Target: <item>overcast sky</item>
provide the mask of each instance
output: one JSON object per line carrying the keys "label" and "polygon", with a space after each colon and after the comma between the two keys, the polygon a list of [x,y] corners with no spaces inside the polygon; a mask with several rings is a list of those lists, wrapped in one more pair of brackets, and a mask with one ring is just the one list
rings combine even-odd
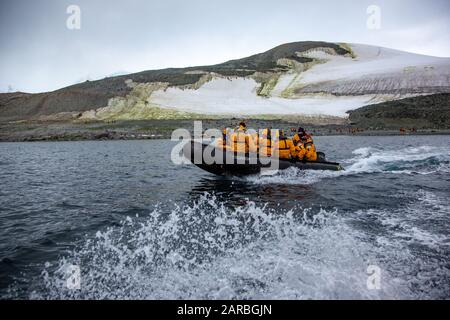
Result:
{"label": "overcast sky", "polygon": [[[352,0],[308,0],[138,0],[111,1],[103,0],[0,0],[0,92],[15,91],[37,92],[53,90],[88,79],[98,79],[109,75],[169,67],[179,67],[212,64],[246,56],[267,50],[282,43],[307,40],[316,40],[373,44],[428,55],[450,57],[450,0]],[[67,29],[66,21],[70,16],[66,12],[68,5],[77,4],[81,10],[81,23],[79,31]],[[378,5],[381,10],[381,29],[375,30],[367,28],[367,7],[373,4]]]}

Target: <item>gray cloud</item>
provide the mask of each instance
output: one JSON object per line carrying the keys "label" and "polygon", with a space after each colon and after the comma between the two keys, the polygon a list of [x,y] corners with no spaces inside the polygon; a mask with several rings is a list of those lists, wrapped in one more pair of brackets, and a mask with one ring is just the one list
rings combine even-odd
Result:
{"label": "gray cloud", "polygon": [[[232,0],[222,1],[200,0],[185,1],[177,0],[154,1],[136,0],[121,1],[83,0],[41,0],[37,1],[17,0],[1,0],[0,5],[0,39],[2,46],[0,53],[0,91],[7,91],[9,85],[18,90],[32,92],[52,90],[86,79],[95,79],[120,72],[135,72],[149,69],[211,64],[260,52],[282,43],[306,40],[320,40],[374,44],[424,54],[440,56],[450,56],[450,28],[449,24],[450,4],[448,0],[423,1],[419,0],[348,1],[304,1],[296,0],[276,1],[254,0],[242,1]],[[82,16],[81,30],[67,30],[66,25],[66,7],[71,4],[80,5]],[[367,30],[366,25],[366,8],[371,4],[380,5],[382,22],[381,30]]]}

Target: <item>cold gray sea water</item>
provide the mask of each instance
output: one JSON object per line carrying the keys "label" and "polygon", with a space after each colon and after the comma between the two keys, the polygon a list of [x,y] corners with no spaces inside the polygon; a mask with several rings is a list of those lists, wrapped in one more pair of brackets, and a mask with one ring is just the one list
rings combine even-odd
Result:
{"label": "cold gray sea water", "polygon": [[[0,298],[58,299],[62,298],[87,299],[181,299],[348,299],[450,298],[450,136],[411,136],[365,137],[336,136],[315,138],[318,149],[325,152],[329,160],[340,162],[347,170],[338,172],[286,170],[274,176],[254,176],[243,178],[226,178],[214,176],[192,165],[175,166],[170,160],[172,141],[125,141],[0,143]],[[80,272],[79,289],[67,285],[68,273],[75,266]],[[379,271],[379,287],[367,286],[374,269]]]}

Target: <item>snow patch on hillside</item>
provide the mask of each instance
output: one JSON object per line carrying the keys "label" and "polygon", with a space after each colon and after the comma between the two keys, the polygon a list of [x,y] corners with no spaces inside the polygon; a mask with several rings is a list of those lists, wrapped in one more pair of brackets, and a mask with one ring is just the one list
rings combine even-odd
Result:
{"label": "snow patch on hillside", "polygon": [[150,99],[152,103],[166,108],[176,106],[177,109],[187,112],[194,112],[198,113],[244,115],[271,114],[292,114],[315,115],[329,115],[345,117],[347,110],[355,108],[370,103],[374,96],[337,97],[330,95],[310,96],[306,96],[300,99],[286,99],[278,97],[265,98],[257,95],[256,92],[258,85],[252,78],[239,78],[230,80],[222,78],[217,78],[205,84],[199,90],[183,90],[175,87],[171,87],[164,90],[154,91]]}

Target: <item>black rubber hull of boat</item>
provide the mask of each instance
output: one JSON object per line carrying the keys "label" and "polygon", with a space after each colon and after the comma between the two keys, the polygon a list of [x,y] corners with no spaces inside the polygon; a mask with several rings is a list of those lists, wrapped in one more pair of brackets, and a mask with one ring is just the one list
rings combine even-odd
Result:
{"label": "black rubber hull of boat", "polygon": [[[211,154],[212,157],[218,156],[222,158],[222,161],[207,163],[204,160],[202,155],[205,149],[209,145],[194,141],[190,141],[183,147],[183,155],[198,167],[204,170],[217,175],[227,175],[240,176],[258,174],[264,170],[270,170],[271,166],[267,158],[261,158],[248,155],[238,154],[229,151],[225,152],[210,146],[211,150],[207,150],[207,154]],[[301,161],[279,160],[276,164],[276,169],[283,170],[291,167],[295,167],[301,170],[329,170],[336,171],[343,170],[339,163],[323,161],[317,161],[313,162]]]}

